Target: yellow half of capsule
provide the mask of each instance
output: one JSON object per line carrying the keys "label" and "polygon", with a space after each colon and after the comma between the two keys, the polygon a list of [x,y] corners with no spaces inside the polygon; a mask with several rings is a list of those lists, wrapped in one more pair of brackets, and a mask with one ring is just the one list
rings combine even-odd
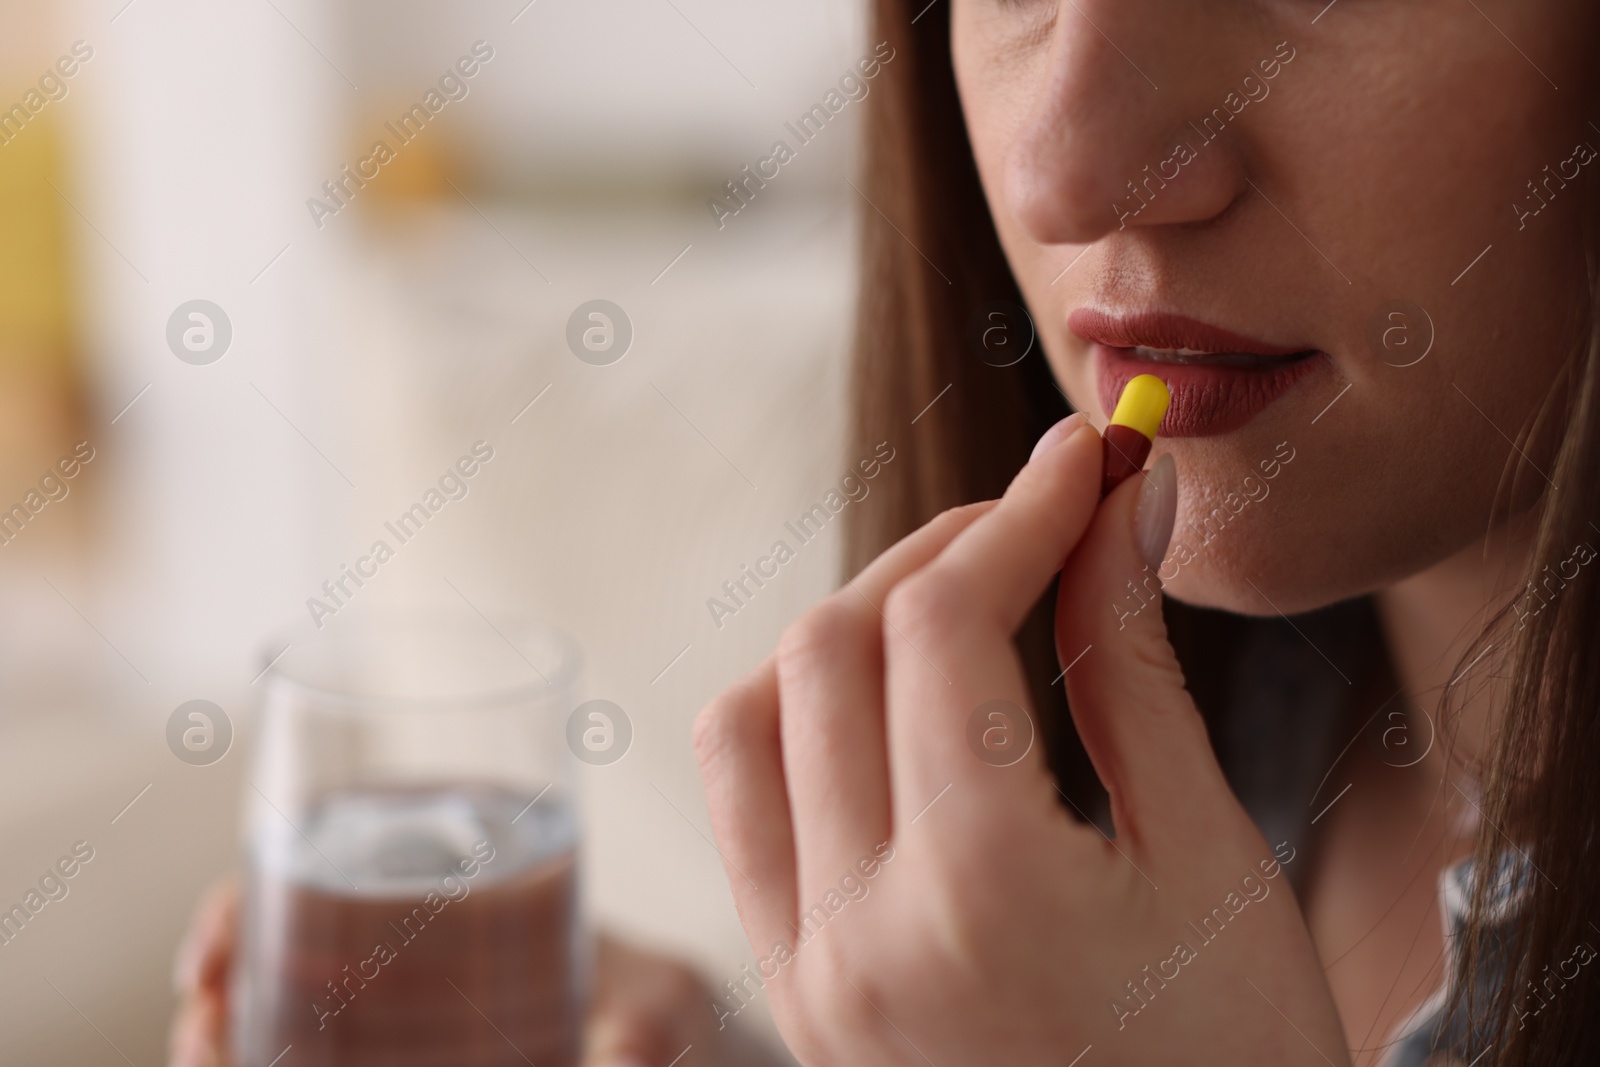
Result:
{"label": "yellow half of capsule", "polygon": [[1170,403],[1170,393],[1165,383],[1155,375],[1143,374],[1132,378],[1123,390],[1111,419],[1111,424],[1129,427],[1153,442]]}

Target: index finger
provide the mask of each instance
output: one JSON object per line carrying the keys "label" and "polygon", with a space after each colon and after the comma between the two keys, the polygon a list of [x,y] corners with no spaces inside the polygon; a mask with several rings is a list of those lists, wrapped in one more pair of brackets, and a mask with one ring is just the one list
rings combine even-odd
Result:
{"label": "index finger", "polygon": [[1041,752],[1031,751],[1013,764],[992,764],[972,745],[968,732],[973,715],[995,701],[1012,716],[1031,706],[1026,679],[1013,640],[1016,630],[1083,535],[1097,506],[1103,457],[1098,434],[1085,424],[1025,467],[996,506],[955,538],[943,553],[897,586],[887,602],[884,637],[890,767],[897,828],[902,814],[916,821],[933,799],[955,785],[968,797],[987,796],[1016,811],[1032,796],[1042,809],[1054,810],[1053,791]]}
{"label": "index finger", "polygon": [[971,607],[1008,635],[1015,632],[1084,534],[1098,504],[1103,454],[1100,436],[1086,420],[1065,439],[1028,463],[1015,477],[997,506],[965,530],[924,570],[924,575],[954,584]]}

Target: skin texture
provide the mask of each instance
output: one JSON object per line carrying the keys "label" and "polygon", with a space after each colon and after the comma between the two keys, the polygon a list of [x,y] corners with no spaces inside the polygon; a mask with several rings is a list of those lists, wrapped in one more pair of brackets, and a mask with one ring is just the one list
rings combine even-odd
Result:
{"label": "skin texture", "polygon": [[[954,63],[974,150],[995,223],[1058,380],[1076,407],[1104,420],[1088,345],[1065,327],[1073,309],[1176,311],[1263,341],[1327,352],[1330,358],[1243,429],[1220,437],[1159,440],[1155,448],[1174,453],[1183,487],[1175,539],[1199,552],[1166,585],[1179,600],[1254,614],[1291,613],[1382,588],[1444,559],[1483,535],[1491,503],[1514,453],[1508,444],[1543,399],[1560,360],[1583,274],[1575,221],[1581,192],[1573,185],[1521,230],[1513,205],[1529,197],[1526,183],[1600,135],[1588,126],[1595,16],[1566,0],[1455,0],[1344,0],[1311,25],[1324,2],[1213,0],[953,0]],[[1179,140],[1203,144],[1189,123],[1211,113],[1254,72],[1268,95],[1250,104],[1122,229],[1112,205],[1145,168],[1170,157]],[[1420,303],[1438,330],[1430,358],[1404,369],[1381,363],[1365,338],[1378,310],[1394,298]],[[1295,462],[1207,546],[1194,528],[1283,441],[1296,450]],[[1295,57],[1264,83],[1257,65],[1286,43]],[[1543,477],[1523,467],[1517,500],[1529,504]],[[1456,277],[1492,242],[1493,249],[1454,285]],[[1558,93],[1507,36],[1561,88]]]}
{"label": "skin texture", "polygon": [[[1168,523],[1176,499],[1139,499],[1154,478],[1136,475],[1097,506],[1102,441],[1083,425],[1033,458],[1000,501],[948,512],[896,546],[788,629],[774,657],[703,711],[695,734],[713,821],[743,923],[757,951],[788,944],[795,955],[772,974],[766,988],[785,1039],[804,1063],[1062,1064],[1093,1046],[1096,1063],[1126,1064],[1347,1063],[1340,1022],[1309,935],[1273,853],[1225,786],[1156,609],[1120,619],[1106,608],[1146,565],[1135,530]],[[1116,843],[1064,813],[1038,745],[1007,767],[976,758],[968,726],[991,700],[1009,701],[1019,721],[1028,690],[1011,639],[1030,607],[1055,579],[1060,583],[1057,644],[1064,661],[1090,649],[1066,676],[1075,721],[1112,799]],[[819,934],[795,948],[797,924],[858,860],[886,843],[894,854],[862,901],[837,910]],[[1237,914],[1214,940],[1189,927],[1220,906]],[[1145,1007],[1128,990],[1155,968]],[[1180,940],[1197,955],[1170,964]],[[1261,898],[1244,904],[1239,886]]]}
{"label": "skin texture", "polygon": [[[1544,450],[1520,436],[1552,385],[1584,283],[1576,185],[1555,190],[1552,205],[1526,220],[1513,205],[1537,205],[1526,184],[1600,136],[1588,125],[1595,15],[1579,3],[1421,0],[1320,3],[1140,3],[953,0],[952,33],[957,78],[991,212],[1057,378],[1074,405],[1104,419],[1088,345],[1065,327],[1073,309],[1176,311],[1272,343],[1323,350],[1328,359],[1241,430],[1219,437],[1158,440],[1177,460],[1182,488],[1174,544],[1191,546],[1194,559],[1162,569],[1168,592],[1188,602],[1255,614],[1299,611],[1375,591],[1416,735],[1435,736],[1437,699],[1486,610],[1514,596],[1528,523],[1522,518],[1489,531],[1495,499],[1526,509],[1546,487]],[[1473,690],[1459,717],[1416,766],[1394,767],[1359,745],[1329,775],[1353,791],[1323,822],[1320,863],[1305,905],[1357,1061],[1375,1063],[1387,1034],[1442,978],[1436,876],[1469,850],[1475,815],[1444,752],[1473,756],[1498,713],[1491,691]],[[1112,201],[1138,206],[1126,187],[1182,140],[1202,142],[1187,124],[1222,104],[1250,72],[1258,96],[1133,218],[1120,221]],[[1388,366],[1367,340],[1376,313],[1395,298],[1422,304],[1436,332],[1430,356],[1413,366]],[[1261,500],[1228,499],[1283,442],[1295,453]],[[1220,507],[1238,514],[1209,542],[1200,525]],[[1266,81],[1259,61],[1285,53],[1295,56]]]}
{"label": "skin texture", "polygon": [[[1375,592],[1421,758],[1356,743],[1334,767],[1306,911],[1280,881],[1130,1018],[1116,1006],[1198,919],[1271,852],[1227,791],[1153,604],[1120,625],[1110,606],[1142,569],[1132,528],[1139,477],[1093,508],[1099,441],[1085,428],[1039,452],[1001,501],[939,516],[793,625],[771,659],[702,712],[696,739],[714,824],[744,925],[759,956],[796,942],[797,926],[856,857],[886,845],[895,851],[866,898],[843,909],[771,976],[766,987],[785,1038],[804,1063],[1064,1064],[1089,1051],[1095,1064],[1376,1063],[1391,1030],[1442,977],[1434,882],[1472,836],[1472,804],[1446,749],[1472,754],[1500,710],[1479,690],[1448,737],[1429,713],[1484,611],[1509,596],[1544,479],[1545,449],[1521,438],[1564,361],[1584,287],[1576,184],[1531,218],[1528,183],[1600,135],[1588,127],[1595,15],[1575,0],[1341,0],[950,0],[951,40],[967,126],[994,221],[1058,382],[1076,407],[1105,423],[1091,347],[1067,328],[1073,310],[1177,312],[1274,345],[1320,351],[1314,369],[1245,426],[1223,435],[1157,441],[1179,471],[1173,550],[1188,542],[1193,556],[1161,574],[1181,600],[1253,614],[1292,613]],[[1115,843],[1063,816],[1036,751],[1006,769],[972,758],[965,727],[987,700],[1027,701],[1010,636],[1062,562],[1056,639],[1077,727],[1113,800]],[[1164,159],[1230,91],[1260,95],[1131,218],[1127,183]],[[1368,332],[1394,300],[1420,304],[1435,334],[1426,359],[1371,347]],[[1276,456],[1271,492],[1240,509],[1234,492]],[[1265,95],[1242,80],[1271,58],[1280,61]],[[1198,528],[1219,506],[1230,512],[1225,531],[1206,540]],[[1512,518],[1491,523],[1497,500]]]}

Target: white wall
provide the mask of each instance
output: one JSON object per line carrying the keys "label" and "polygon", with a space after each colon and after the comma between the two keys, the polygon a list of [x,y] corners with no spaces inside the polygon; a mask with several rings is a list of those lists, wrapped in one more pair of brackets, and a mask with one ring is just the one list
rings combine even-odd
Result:
{"label": "white wall", "polygon": [[[861,51],[863,15],[858,0],[806,0],[805,4],[732,0],[567,0],[474,0],[446,5],[428,0],[349,0],[346,40],[358,71],[352,75],[375,98],[418,93],[472,41],[483,37],[500,55],[480,79],[459,118],[474,156],[495,181],[508,184],[553,183],[594,187],[698,182],[749,162],[781,133],[782,123],[814,104]],[[824,150],[843,158],[849,139],[842,136]]]}
{"label": "white wall", "polygon": [[[69,502],[94,509],[99,554],[82,566],[51,571],[72,607],[36,580],[34,556],[0,576],[0,587],[32,590],[10,601],[6,632],[25,632],[40,651],[0,684],[0,903],[12,900],[74,839],[94,841],[98,864],[16,944],[0,949],[0,1023],[10,1062],[96,1062],[112,1054],[79,1010],[139,1064],[161,1058],[170,954],[200,885],[234,862],[237,800],[247,788],[251,683],[263,638],[284,624],[305,625],[304,601],[381,519],[414,496],[463,445],[492,428],[505,456],[444,528],[394,566],[392,595],[435,588],[445,575],[495,601],[530,607],[573,631],[589,652],[589,690],[636,712],[637,750],[589,783],[590,899],[601,920],[693,957],[717,978],[746,960],[686,744],[696,708],[768,649],[787,620],[832,585],[838,541],[831,533],[724,630],[712,627],[703,602],[841,474],[841,371],[851,299],[850,113],[749,212],[717,232],[702,203],[865,53],[854,0],[743,4],[728,0],[539,0],[516,18],[525,0],[476,3],[153,0],[74,0],[59,12],[63,47],[82,37],[97,53],[74,85],[76,243],[85,271],[99,493]],[[478,37],[493,41],[498,55],[440,129],[462,152],[469,205],[445,202],[385,232],[355,212],[316,230],[304,203],[344,161],[375,112],[419,92]],[[243,727],[239,749],[211,768],[185,767],[168,753],[160,727],[176,704],[199,696],[223,704]],[[560,338],[571,308],[597,294],[625,304],[640,331],[627,360],[602,372],[575,361]],[[234,324],[232,348],[217,364],[191,367],[166,349],[165,322],[177,304],[201,296],[223,306]],[[549,382],[553,391],[512,428],[509,413]],[[693,648],[659,681],[655,676],[684,645]]]}

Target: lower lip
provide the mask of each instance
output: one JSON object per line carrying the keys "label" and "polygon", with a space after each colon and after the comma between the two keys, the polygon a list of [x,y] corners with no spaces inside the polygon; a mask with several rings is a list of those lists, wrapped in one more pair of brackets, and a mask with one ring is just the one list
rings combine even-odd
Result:
{"label": "lower lip", "polygon": [[1320,353],[1274,360],[1258,368],[1191,363],[1181,364],[1158,362],[1136,358],[1132,349],[1093,345],[1098,371],[1098,382],[1103,411],[1111,413],[1129,380],[1141,374],[1152,374],[1166,382],[1172,400],[1158,432],[1165,437],[1201,437],[1221,435],[1240,429],[1325,361]]}

